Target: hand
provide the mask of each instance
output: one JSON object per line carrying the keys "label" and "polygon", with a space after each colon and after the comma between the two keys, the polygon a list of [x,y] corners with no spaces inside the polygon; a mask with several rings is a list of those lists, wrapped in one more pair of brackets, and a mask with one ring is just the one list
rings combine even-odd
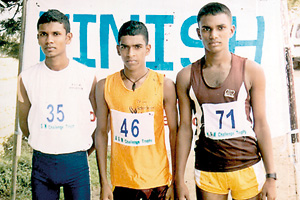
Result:
{"label": "hand", "polygon": [[267,178],[265,183],[263,187],[262,194],[262,200],[267,200],[265,199],[271,200],[275,200],[276,198],[276,180],[275,180],[271,178]]}
{"label": "hand", "polygon": [[113,200],[113,194],[111,189],[109,185],[103,185],[101,189],[100,196],[100,200]]}
{"label": "hand", "polygon": [[175,194],[174,191],[175,193],[174,188],[174,183],[172,183],[168,189],[166,195],[165,200],[175,200]]}
{"label": "hand", "polygon": [[176,194],[176,198],[179,200],[190,200],[189,193],[188,189],[185,183],[177,183],[175,184],[176,188],[175,186]]}

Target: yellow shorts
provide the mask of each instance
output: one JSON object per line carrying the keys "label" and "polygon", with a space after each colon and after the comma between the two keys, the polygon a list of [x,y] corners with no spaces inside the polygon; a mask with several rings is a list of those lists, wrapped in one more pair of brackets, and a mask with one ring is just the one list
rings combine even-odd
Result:
{"label": "yellow shorts", "polygon": [[231,190],[231,195],[234,199],[238,200],[247,199],[254,197],[261,192],[263,185],[265,181],[265,172],[262,160],[254,165],[250,167],[244,169],[231,172],[208,172],[202,171],[195,169],[195,177],[196,185],[203,190],[211,193],[220,194],[228,194]]}

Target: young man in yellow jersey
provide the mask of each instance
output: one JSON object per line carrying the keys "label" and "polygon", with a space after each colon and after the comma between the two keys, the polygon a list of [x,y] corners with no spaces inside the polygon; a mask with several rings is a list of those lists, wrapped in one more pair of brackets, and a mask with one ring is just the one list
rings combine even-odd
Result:
{"label": "young man in yellow jersey", "polygon": [[[123,69],[98,82],[96,92],[97,112],[97,131],[95,140],[101,188],[101,199],[105,200],[110,199],[118,200],[123,199],[137,200],[156,199],[173,199],[173,180],[170,170],[165,141],[164,118],[164,110],[167,118],[169,133],[172,158],[174,158],[174,153],[175,139],[177,131],[177,118],[176,95],[175,87],[174,83],[163,75],[147,68],[145,58],[150,52],[151,46],[148,42],[148,32],[146,27],[143,23],[135,21],[128,21],[122,25],[119,31],[117,50],[123,61],[124,65]],[[106,172],[108,137],[108,122],[110,119],[111,137],[111,168],[110,172],[113,188],[113,192],[109,185]]]}

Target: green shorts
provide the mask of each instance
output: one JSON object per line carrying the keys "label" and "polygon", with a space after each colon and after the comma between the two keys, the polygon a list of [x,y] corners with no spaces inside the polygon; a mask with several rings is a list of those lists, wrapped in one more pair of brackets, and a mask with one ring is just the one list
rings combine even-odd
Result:
{"label": "green shorts", "polygon": [[254,165],[250,167],[244,169],[231,172],[208,172],[202,171],[195,169],[195,179],[197,187],[203,190],[211,193],[220,194],[228,194],[231,190],[231,196],[235,199],[248,199],[254,197],[260,193],[262,189],[263,185],[265,181],[265,172],[262,160]]}

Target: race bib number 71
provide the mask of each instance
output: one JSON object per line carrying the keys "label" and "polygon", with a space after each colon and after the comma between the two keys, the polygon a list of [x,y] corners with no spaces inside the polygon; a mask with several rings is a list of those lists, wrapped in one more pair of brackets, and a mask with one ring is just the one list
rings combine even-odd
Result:
{"label": "race bib number 71", "polygon": [[231,103],[209,104],[203,104],[203,108],[205,128],[205,136],[212,139],[226,139],[244,136],[249,136],[256,137],[251,127],[251,123],[247,119],[244,106],[239,104],[239,102],[229,102]]}
{"label": "race bib number 71", "polygon": [[135,114],[122,112],[114,110],[111,110],[112,122],[113,137],[113,141],[127,146],[145,146],[155,144],[154,127],[154,112],[140,113]]}

